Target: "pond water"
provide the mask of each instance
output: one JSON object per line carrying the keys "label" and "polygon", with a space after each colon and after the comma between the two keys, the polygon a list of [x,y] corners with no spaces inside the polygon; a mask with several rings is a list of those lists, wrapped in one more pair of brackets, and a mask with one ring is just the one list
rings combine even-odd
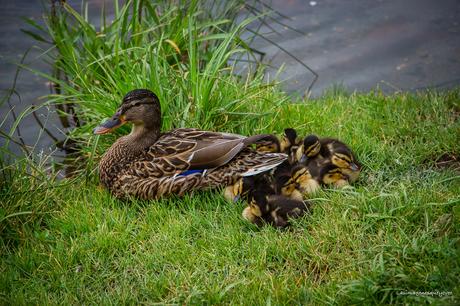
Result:
{"label": "pond water", "polygon": [[[312,96],[317,96],[327,89],[338,85],[350,91],[368,91],[377,87],[387,92],[423,89],[430,87],[445,88],[460,85],[460,1],[454,0],[435,1],[429,0],[385,0],[376,1],[354,0],[319,0],[315,1],[293,0],[273,0],[270,5],[285,16],[276,15],[270,23],[270,28],[264,26],[265,37],[277,43],[278,47],[262,39],[255,40],[253,47],[266,53],[266,60],[276,67],[286,64],[280,76],[284,81],[285,89],[294,94],[303,95],[313,80],[313,75],[304,65],[314,70],[319,76],[312,89]],[[33,47],[35,42],[19,30],[28,28],[20,17],[28,17],[40,21],[42,8],[42,1],[12,1],[0,0],[0,89],[4,91],[12,86],[16,69],[15,63],[19,61],[26,50],[30,49],[25,63],[34,69],[47,72],[50,68],[41,60],[39,51]],[[40,97],[50,92],[46,80],[27,71],[21,71],[17,79],[16,90],[19,96],[13,96],[11,102],[17,115],[29,105],[40,103]],[[29,116],[21,122],[19,131],[27,144],[47,153],[53,150],[51,138],[41,131],[33,117]],[[51,133],[63,138],[64,132],[55,115],[41,112],[39,118]],[[7,115],[6,123],[1,127],[4,132],[9,132],[14,122],[13,114],[9,110],[9,104],[0,105],[1,120]],[[97,17],[104,0],[90,0],[90,11]],[[67,1],[78,10],[81,1]],[[19,155],[18,146],[11,144],[13,151]],[[0,137],[0,146],[5,141]],[[270,76],[277,71],[271,70]]]}

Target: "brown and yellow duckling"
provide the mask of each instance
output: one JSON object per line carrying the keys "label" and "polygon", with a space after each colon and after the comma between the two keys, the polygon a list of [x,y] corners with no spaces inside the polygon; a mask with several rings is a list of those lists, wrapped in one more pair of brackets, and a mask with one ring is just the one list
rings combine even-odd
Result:
{"label": "brown and yellow duckling", "polygon": [[274,194],[276,193],[274,184],[272,176],[267,173],[264,173],[253,176],[247,177],[243,177],[237,180],[234,185],[227,186],[224,190],[224,196],[228,201],[232,202],[236,202],[241,199],[247,201],[251,193],[258,189],[263,191],[268,194]]}
{"label": "brown and yellow duckling", "polygon": [[301,163],[305,165],[309,162],[308,161],[316,157],[317,157],[320,152],[321,148],[321,144],[319,138],[315,135],[307,135],[309,136],[305,137],[301,145],[297,148],[295,156],[295,162],[297,162]]}
{"label": "brown and yellow duckling", "polygon": [[361,168],[355,159],[351,151],[343,148],[338,148],[327,158],[319,156],[309,161],[307,166],[313,178],[323,185],[333,185],[336,187],[342,187],[354,182],[358,178]]}
{"label": "brown and yellow duckling", "polygon": [[[293,166],[289,165],[289,172],[280,172],[276,170],[274,176],[275,176],[276,188],[277,193],[285,196],[292,199],[298,200],[302,200],[306,197],[310,196],[320,189],[320,185],[318,181],[312,176],[307,167],[301,164],[297,164]],[[286,164],[284,163],[278,167],[281,167]]]}
{"label": "brown and yellow duckling", "polygon": [[265,194],[263,191],[258,190],[252,194],[249,204],[243,211],[242,215],[244,219],[259,226],[263,225],[265,223],[280,228],[284,228],[289,225],[289,220],[292,219],[298,218],[310,212],[311,208],[311,204],[306,201],[302,201],[291,199],[282,195]]}
{"label": "brown and yellow duckling", "polygon": [[256,142],[256,151],[260,152],[275,153],[281,152],[281,145],[279,140],[275,135],[269,134],[264,138]]}
{"label": "brown and yellow duckling", "polygon": [[299,140],[297,136],[297,132],[295,129],[291,128],[287,128],[284,130],[284,134],[280,142],[280,152],[287,154],[291,153],[293,147],[297,147],[299,144]]}
{"label": "brown and yellow duckling", "polygon": [[120,198],[133,197],[148,199],[154,199],[171,194],[182,195],[188,191],[232,185],[241,177],[250,176],[270,170],[286,160],[287,155],[279,153],[262,153],[252,150],[249,146],[268,135],[258,135],[247,137],[241,135],[208,131],[190,128],[175,129],[167,132],[161,132],[161,112],[158,97],[148,89],[137,89],[126,94],[119,108],[111,118],[94,129],[94,134],[104,134],[112,131],[125,123],[133,123],[131,134],[119,138],[105,153],[99,163],[100,181],[115,196]]}
{"label": "brown and yellow duckling", "polygon": [[341,188],[349,185],[349,177],[343,173],[343,170],[335,165],[331,163],[328,164],[322,167],[320,177],[320,181],[325,185],[332,185],[337,188]]}
{"label": "brown and yellow duckling", "polygon": [[342,173],[347,176],[347,180],[351,183],[357,180],[361,171],[361,164],[357,160],[354,154],[349,147],[341,142],[335,140],[329,143],[325,143],[321,148],[325,147],[328,150],[321,150],[320,154],[331,161],[331,163],[341,169]]}
{"label": "brown and yellow duckling", "polygon": [[317,192],[320,188],[320,184],[317,179],[314,178],[307,167],[301,164],[297,164],[292,168],[291,175],[291,180],[296,184],[296,188],[304,197],[309,196]]}

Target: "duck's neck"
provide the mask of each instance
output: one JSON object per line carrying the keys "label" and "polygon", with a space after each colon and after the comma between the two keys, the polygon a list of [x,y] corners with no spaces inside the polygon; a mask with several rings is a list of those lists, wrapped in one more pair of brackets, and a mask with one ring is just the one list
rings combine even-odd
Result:
{"label": "duck's neck", "polygon": [[107,151],[102,158],[99,165],[100,174],[101,180],[104,184],[109,185],[111,180],[117,177],[118,173],[124,169],[124,167],[130,167],[130,163],[138,158],[151,146],[156,142],[160,135],[160,129],[149,129],[141,125],[134,125],[130,134],[119,138]]}
{"label": "duck's neck", "polygon": [[147,128],[143,125],[133,125],[132,130],[130,134],[123,137],[125,141],[129,143],[132,149],[137,152],[141,152],[155,143],[159,137],[160,133],[160,129],[151,129]]}

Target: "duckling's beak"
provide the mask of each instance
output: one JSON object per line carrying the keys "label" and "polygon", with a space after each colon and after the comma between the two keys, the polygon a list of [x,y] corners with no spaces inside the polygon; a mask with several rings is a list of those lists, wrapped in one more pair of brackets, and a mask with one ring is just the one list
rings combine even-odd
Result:
{"label": "duckling's beak", "polygon": [[234,204],[235,203],[239,201],[241,197],[240,195],[235,195],[233,199]]}
{"label": "duckling's beak", "polygon": [[114,130],[122,125],[126,122],[123,116],[116,116],[115,114],[115,116],[93,129],[93,134],[99,135],[100,134],[105,134],[110,132]]}
{"label": "duckling's beak", "polygon": [[353,171],[358,171],[360,169],[358,165],[354,163],[351,163],[350,165],[350,169]]}
{"label": "duckling's beak", "polygon": [[307,161],[308,157],[304,154],[302,154],[301,159],[298,161],[301,163],[305,163]]}

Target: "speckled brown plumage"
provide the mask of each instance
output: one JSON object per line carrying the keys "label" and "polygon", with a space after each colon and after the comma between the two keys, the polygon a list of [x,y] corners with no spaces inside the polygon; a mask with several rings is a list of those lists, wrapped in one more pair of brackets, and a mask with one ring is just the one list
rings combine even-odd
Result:
{"label": "speckled brown plumage", "polygon": [[[266,136],[260,135],[249,137],[233,134],[205,131],[194,129],[177,129],[161,134],[159,128],[161,124],[159,103],[157,97],[151,92],[147,90],[137,90],[126,95],[121,106],[115,115],[108,121],[95,129],[95,134],[102,134],[115,128],[126,122],[134,123],[132,132],[128,135],[119,138],[107,151],[102,158],[99,165],[100,179],[104,186],[112,192],[116,197],[123,198],[132,196],[137,198],[154,199],[171,194],[181,195],[192,190],[222,186],[233,184],[240,176],[266,171],[286,160],[286,154],[275,153],[271,154],[256,152],[247,146]],[[196,170],[200,172],[187,171]]]}

